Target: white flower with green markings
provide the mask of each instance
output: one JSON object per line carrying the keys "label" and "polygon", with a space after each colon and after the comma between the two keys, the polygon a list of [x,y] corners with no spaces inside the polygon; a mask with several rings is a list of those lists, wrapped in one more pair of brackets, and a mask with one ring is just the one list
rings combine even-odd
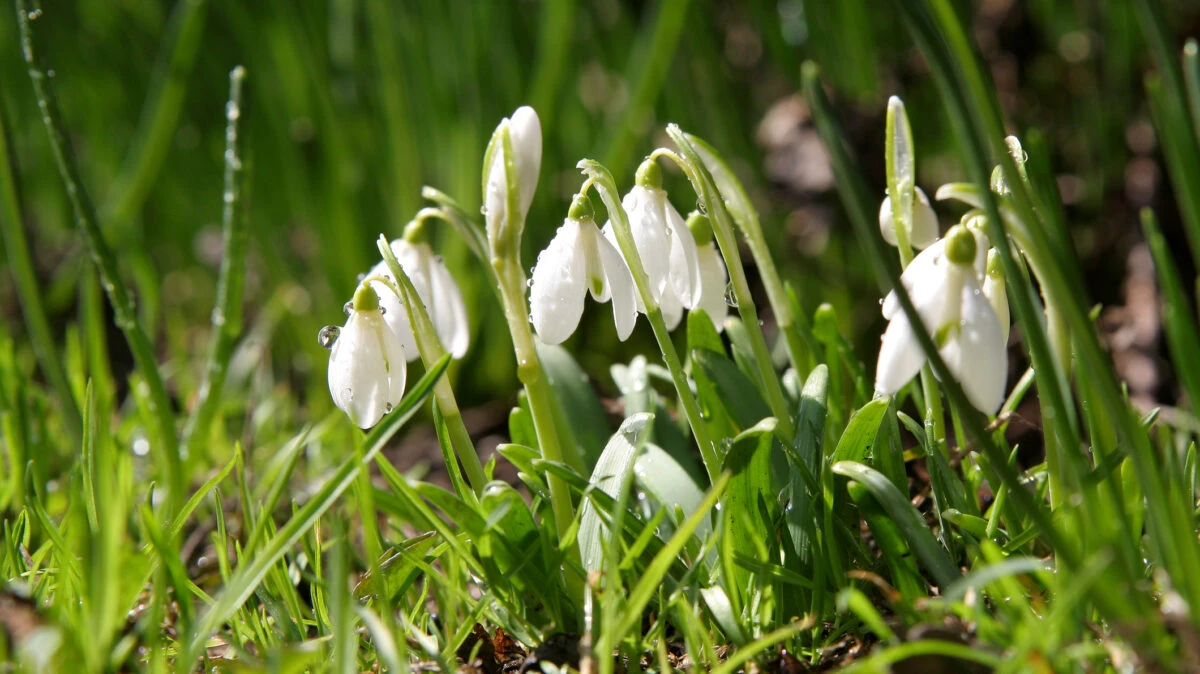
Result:
{"label": "white flower with green markings", "polygon": [[593,218],[592,207],[587,195],[576,195],[566,219],[547,248],[540,253],[532,275],[530,294],[531,319],[539,338],[547,344],[558,344],[566,340],[575,330],[582,315],[585,296],[588,292],[599,302],[612,301],[618,337],[624,341],[631,333],[637,318],[637,305],[632,277],[617,248],[601,234]]}
{"label": "white flower with green markings", "polygon": [[398,336],[388,327],[381,309],[380,298],[370,283],[362,283],[356,291],[347,321],[333,343],[328,368],[328,383],[333,400],[360,428],[367,429],[375,426],[384,415],[399,404],[404,392],[406,380],[406,352]]}
{"label": "white flower with green markings", "polygon": [[[982,235],[958,224],[950,230],[945,238],[922,252],[904,272],[902,279],[916,309],[950,371],[960,383],[973,406],[986,413],[995,414],[1004,398],[1007,370],[1005,329],[980,285],[982,266],[978,258],[988,259],[980,248]],[[893,296],[884,304],[884,315],[891,321],[883,336],[877,367],[875,388],[880,394],[893,395],[916,375],[926,360],[912,325]]]}
{"label": "white flower with green markings", "polygon": [[[471,340],[465,304],[459,287],[440,257],[435,255],[428,243],[421,241],[418,234],[406,234],[405,238],[393,240],[390,246],[405,273],[409,276],[428,313],[443,346],[457,359],[466,354]],[[385,262],[381,261],[368,272],[367,280],[379,295],[385,321],[401,342],[410,361],[417,359],[419,354],[407,310],[395,292],[378,278],[382,277],[394,280]]]}
{"label": "white flower with green markings", "polygon": [[[655,301],[659,302],[667,325],[671,328],[678,324],[684,309],[693,309],[699,300],[701,283],[699,259],[696,241],[679,212],[671,203],[662,185],[661,170],[653,159],[648,159],[638,168],[635,186],[622,198],[622,206],[628,216],[632,235]],[[615,234],[610,221],[603,230],[606,237],[615,245]],[[639,310],[645,310],[639,301]]]}

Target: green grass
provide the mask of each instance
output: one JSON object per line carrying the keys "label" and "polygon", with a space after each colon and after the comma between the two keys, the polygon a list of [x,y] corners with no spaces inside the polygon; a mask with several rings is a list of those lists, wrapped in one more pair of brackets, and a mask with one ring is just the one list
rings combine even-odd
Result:
{"label": "green grass", "polygon": [[[0,318],[0,671],[402,671],[500,665],[538,649],[543,669],[787,669],[789,662],[881,672],[896,664],[1005,671],[1190,671],[1199,667],[1200,589],[1197,324],[1200,211],[1200,63],[1195,44],[1169,32],[1200,17],[1186,2],[1023,3],[1006,18],[972,17],[952,0],[570,2],[180,1],[169,4],[17,0],[0,17]],[[883,188],[900,189],[886,99],[905,99],[918,186],[950,196],[938,213],[983,216],[1006,280],[1014,320],[1009,397],[994,420],[975,411],[923,332],[929,369],[892,399],[872,399],[881,291],[900,287],[898,258],[877,232]],[[619,204],[641,157],[658,149],[674,204],[705,211],[730,272],[731,317],[722,335],[698,312],[671,334],[642,282],[647,314],[628,343],[617,343],[607,307],[591,308],[565,348],[534,344],[524,326],[523,279],[584,181],[614,220],[623,253],[635,253]],[[462,285],[473,333],[470,354],[455,363],[425,342],[403,401],[367,433],[330,404],[318,328],[339,322],[360,274],[423,207],[433,245]],[[522,241],[523,265],[493,264],[479,225],[480,167],[494,125],[524,102],[537,106],[545,134],[541,178]],[[1093,303],[1119,303],[1120,252],[1145,239],[1161,289],[1164,381],[1150,410],[1114,370]],[[806,102],[798,131],[825,143],[835,183],[827,195],[784,187],[756,133],[771,103],[798,91]],[[1135,141],[1152,122],[1163,171],[1149,198],[1128,193],[1126,177],[1152,155]],[[828,229],[820,252],[799,253],[797,218]],[[416,455],[423,430],[439,444],[434,466]],[[503,443],[478,468],[473,451],[498,434]],[[1019,136],[1025,155],[1010,156],[1006,134]]]}

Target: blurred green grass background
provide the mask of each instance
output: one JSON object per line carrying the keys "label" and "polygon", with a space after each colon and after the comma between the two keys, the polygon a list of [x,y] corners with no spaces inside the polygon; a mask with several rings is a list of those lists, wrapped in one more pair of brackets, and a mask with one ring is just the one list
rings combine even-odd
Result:
{"label": "blurred green grass background", "polygon": [[[248,166],[247,202],[252,240],[246,291],[247,314],[274,386],[299,395],[317,416],[332,408],[325,390],[325,355],[316,342],[319,327],[342,320],[341,308],[360,274],[375,262],[376,234],[396,235],[421,205],[420,186],[430,184],[478,208],[482,152],[496,123],[520,104],[533,104],[541,116],[545,138],[541,180],[526,234],[525,263],[530,266],[565,214],[568,199],[580,182],[574,163],[585,155],[605,162],[625,186],[642,156],[666,140],[661,128],[670,120],[710,141],[732,160],[755,198],[783,274],[799,286],[806,311],[827,300],[862,345],[874,340],[880,321],[875,303],[860,300],[876,291],[828,181],[828,168],[798,97],[800,63],[815,58],[841,107],[864,168],[883,195],[883,104],[890,93],[907,100],[918,148],[918,183],[928,191],[961,176],[933,83],[888,3],[865,0],[470,1],[84,0],[46,4],[41,23],[61,103],[105,230],[138,297],[143,326],[160,343],[169,378],[190,381],[199,377],[219,262],[224,112],[228,71],[241,63],[248,71],[244,127]],[[990,66],[1014,132],[1044,138],[1097,302],[1120,302],[1127,251],[1138,242],[1137,207],[1158,205],[1168,237],[1183,240],[1145,106],[1141,75],[1151,67],[1131,8],[1123,1],[988,0],[961,3]],[[87,319],[88,298],[100,298],[53,162],[21,58],[11,11],[0,13],[0,62],[4,104],[12,121],[37,272],[56,330]],[[450,231],[437,231],[437,245],[459,280],[472,311],[473,347],[454,373],[465,406],[514,395],[513,363],[498,306],[462,243]],[[616,345],[606,307],[591,308],[574,348],[586,366],[600,375]],[[0,314],[24,356],[31,357],[10,275],[0,273]],[[1171,9],[1176,39],[1200,32],[1200,4],[1178,0]],[[130,367],[118,332],[108,338],[118,383]],[[687,211],[694,198],[678,178],[670,185],[678,208]],[[621,352],[628,356],[651,343],[644,324]]]}

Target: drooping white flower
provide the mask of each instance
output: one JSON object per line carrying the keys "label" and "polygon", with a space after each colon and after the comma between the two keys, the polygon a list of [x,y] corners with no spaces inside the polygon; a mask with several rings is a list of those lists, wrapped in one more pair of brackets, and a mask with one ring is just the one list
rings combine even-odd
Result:
{"label": "drooping white flower", "polygon": [[[977,236],[965,227],[955,226],[938,248],[930,247],[918,257],[930,255],[919,267],[915,261],[905,271],[905,285],[917,311],[938,347],[939,353],[973,405],[985,413],[994,414],[1003,400],[1007,370],[1006,342],[999,319],[980,286],[979,275],[975,268]],[[897,304],[890,315],[885,311],[890,323],[883,336],[877,367],[875,388],[881,394],[892,395],[914,377],[926,360],[913,327]]]}
{"label": "drooping white flower", "polygon": [[[633,238],[654,297],[663,307],[665,318],[669,307],[674,312],[677,303],[680,316],[683,308],[692,309],[699,299],[700,273],[696,242],[680,214],[670,202],[666,191],[662,189],[661,170],[654,160],[648,159],[639,167],[635,186],[622,198],[622,206],[628,215]],[[606,225],[605,233],[612,242],[611,225]],[[674,294],[673,298],[663,299],[668,290]]]}
{"label": "drooping white flower", "polygon": [[726,291],[728,283],[728,274],[722,257],[714,241],[710,222],[706,216],[694,210],[687,218],[687,227],[697,242],[697,252],[699,271],[699,293],[695,308],[702,309],[714,323],[717,330],[722,332],[728,312],[728,303],[726,299]]}
{"label": "drooping white flower", "polygon": [[542,136],[539,118],[533,108],[524,105],[515,111],[511,118],[506,118],[498,125],[488,149],[489,157],[484,192],[486,227],[489,241],[494,246],[502,237],[502,229],[510,223],[508,208],[508,179],[506,169],[506,151],[502,141],[503,131],[507,129],[513,154],[511,158],[516,174],[517,202],[519,209],[519,223],[523,223],[528,213],[537,186],[542,150]]}
{"label": "drooping white flower", "polygon": [[[937,217],[927,196],[921,188],[915,187],[916,198],[913,204],[911,230],[909,237],[911,245],[918,249],[925,249],[936,241],[939,235]],[[882,203],[879,214],[879,222],[882,235],[886,242],[893,246],[898,245],[895,229],[895,224],[891,196],[886,196]]]}
{"label": "drooping white flower", "polygon": [[[940,260],[944,259],[945,251],[949,235],[935,242],[918,254],[906,268],[901,276],[901,281],[911,295],[914,291],[914,285],[917,280],[928,277]],[[966,227],[967,231],[974,235],[976,250],[973,266],[976,278],[982,278],[985,273],[988,258],[989,240],[980,227]],[[885,297],[882,307],[883,316],[890,321],[901,310],[894,290]]]}
{"label": "drooping white flower", "polygon": [[399,338],[386,324],[380,303],[380,298],[370,284],[364,283],[356,291],[349,316],[332,347],[328,368],[328,383],[333,400],[360,428],[367,429],[377,424],[383,415],[399,403],[403,395],[406,381],[406,362],[405,351]]}
{"label": "drooping white flower", "polygon": [[547,344],[557,344],[564,341],[574,332],[582,315],[585,295],[589,292],[597,302],[612,301],[617,334],[622,341],[631,334],[637,315],[636,295],[631,275],[620,253],[600,232],[593,218],[590,200],[584,195],[577,195],[564,222],[547,248],[540,253],[532,275],[530,295],[531,319],[539,338]]}
{"label": "drooping white flower", "polygon": [[[470,335],[465,305],[460,289],[440,257],[436,256],[429,245],[422,241],[412,242],[401,237],[392,241],[390,245],[393,253],[416,289],[445,348],[456,358],[464,356],[469,346]],[[375,280],[370,284],[378,294],[387,325],[400,340],[410,361],[420,357],[406,308],[394,291],[382,282]],[[368,278],[375,276],[392,277],[385,262],[380,261],[368,274]]]}

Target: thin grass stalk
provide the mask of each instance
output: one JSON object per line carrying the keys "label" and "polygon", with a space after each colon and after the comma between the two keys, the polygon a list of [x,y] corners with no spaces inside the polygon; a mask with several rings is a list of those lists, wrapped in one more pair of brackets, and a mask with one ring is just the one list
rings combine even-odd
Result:
{"label": "thin grass stalk", "polygon": [[631,226],[612,175],[604,166],[594,160],[584,159],[577,166],[587,175],[590,185],[595,188],[607,210],[620,251],[629,268],[666,365],[674,383],[679,401],[684,410],[684,415],[696,439],[710,482],[715,484],[721,468],[718,449],[701,415],[699,404],[691,388],[663,317],[659,304],[655,299],[633,237]]}
{"label": "thin grass stalk", "polygon": [[242,304],[249,233],[248,219],[244,203],[244,181],[243,143],[239,133],[239,121],[244,114],[243,88],[246,72],[241,65],[230,71],[230,93],[226,107],[225,160],[222,219],[223,254],[218,277],[216,303],[212,314],[210,343],[203,381],[198,389],[199,401],[184,426],[181,444],[187,456],[193,456],[200,448],[200,443],[207,439],[210,427],[221,405],[224,383],[235,343],[243,330]]}
{"label": "thin grass stalk", "polygon": [[149,389],[149,406],[158,426],[158,434],[165,445],[162,449],[168,491],[164,506],[169,516],[182,502],[186,479],[178,443],[172,406],[156,362],[152,345],[137,319],[136,310],[130,292],[122,281],[116,259],[102,232],[95,207],[83,185],[77,160],[68,137],[53,85],[53,79],[44,54],[36,45],[34,25],[45,18],[44,11],[27,0],[15,0],[22,51],[58,168],[65,185],[78,227],[82,230],[87,247],[100,275],[100,279],[114,311],[116,325],[121,329],[130,348],[136,367]]}
{"label": "thin grass stalk", "polygon": [[[797,316],[792,310],[793,303],[776,267],[763,231],[759,217],[744,187],[713,147],[702,139],[691,134],[684,134],[695,146],[710,172],[730,210],[731,216],[745,238],[761,279],[779,331],[783,334],[788,355],[793,367],[805,378],[811,370],[813,357],[797,324]],[[652,157],[663,151],[656,151]]]}
{"label": "thin grass stalk", "polygon": [[3,240],[5,255],[11,270],[30,344],[43,374],[51,385],[60,404],[67,429],[74,442],[82,438],[81,412],[61,360],[55,350],[55,341],[41,299],[42,295],[34,269],[30,246],[24,231],[24,214],[20,176],[7,117],[7,106],[0,103],[0,171],[0,198],[3,202],[3,214],[0,218],[0,236]]}
{"label": "thin grass stalk", "polygon": [[795,431],[786,396],[774,367],[772,356],[766,342],[740,254],[732,219],[721,195],[695,146],[677,124],[668,124],[667,132],[679,148],[690,170],[684,169],[695,192],[706,206],[714,235],[728,271],[739,313],[746,327],[766,399],[777,420],[779,432],[785,437],[792,438]]}

